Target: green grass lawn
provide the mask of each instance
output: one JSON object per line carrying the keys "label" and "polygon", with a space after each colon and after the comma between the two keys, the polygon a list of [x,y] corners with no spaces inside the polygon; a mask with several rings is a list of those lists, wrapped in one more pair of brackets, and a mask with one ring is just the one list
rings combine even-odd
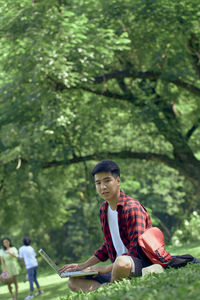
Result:
{"label": "green grass lawn", "polygon": [[[61,300],[60,296],[65,296],[69,292],[67,286],[67,279],[61,279],[57,274],[49,272],[40,272],[38,275],[38,280],[41,287],[44,292],[45,293],[37,297],[39,299],[44,299],[48,300],[52,299]],[[19,282],[19,295],[18,300],[24,299],[29,293],[29,283],[27,282],[24,283],[23,280],[25,278],[25,274],[23,274],[19,276],[18,284]],[[0,299],[3,300],[11,299],[10,295],[9,295],[7,286],[1,284],[0,287]],[[36,288],[35,291],[36,293]]]}
{"label": "green grass lawn", "polygon": [[[183,268],[177,270],[173,269],[167,270],[161,274],[154,274],[139,278],[125,279],[121,282],[117,282],[111,285],[104,286],[96,291],[89,293],[74,293],[69,290],[67,286],[67,279],[61,279],[58,275],[51,272],[51,270],[39,272],[38,279],[41,286],[45,293],[37,297],[38,299],[59,300],[88,300],[106,299],[125,300],[176,300],[186,300],[191,299],[200,300],[200,265],[191,264]],[[167,249],[172,255],[179,254],[190,254],[200,259],[200,244],[193,244],[180,247],[174,247],[168,246]],[[29,293],[29,286],[28,282],[24,283],[23,280],[26,274],[20,274],[19,279],[19,296],[18,300],[24,299]],[[6,286],[0,284],[0,299],[3,300],[11,299]]]}

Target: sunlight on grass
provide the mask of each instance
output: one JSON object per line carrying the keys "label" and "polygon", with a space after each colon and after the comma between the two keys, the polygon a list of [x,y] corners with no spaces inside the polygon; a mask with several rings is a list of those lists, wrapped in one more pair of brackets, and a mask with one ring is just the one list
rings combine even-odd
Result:
{"label": "sunlight on grass", "polygon": [[[44,290],[44,294],[40,295],[38,299],[44,299],[48,300],[52,299],[52,300],[56,299],[57,300],[69,293],[69,290],[67,286],[67,279],[62,279],[56,274],[49,275],[45,276],[45,274],[41,274],[38,276],[38,280],[42,290]],[[29,293],[29,284],[28,282],[24,283],[24,282],[20,280],[21,278],[19,280],[19,293],[18,300],[24,299]],[[10,295],[9,295],[7,286],[1,284],[0,287],[0,299],[4,300],[11,299]]]}
{"label": "sunlight on grass", "polygon": [[166,248],[168,252],[170,252],[171,255],[177,255],[186,254],[190,254],[194,256],[200,260],[200,243],[198,242],[199,243],[185,244],[187,245],[175,246],[167,246]]}

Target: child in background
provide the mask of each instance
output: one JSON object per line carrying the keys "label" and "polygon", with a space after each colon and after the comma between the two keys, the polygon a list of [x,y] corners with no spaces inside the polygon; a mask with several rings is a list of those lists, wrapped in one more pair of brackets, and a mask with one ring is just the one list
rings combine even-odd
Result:
{"label": "child in background", "polygon": [[[23,261],[27,270],[29,283],[30,283],[30,294],[24,299],[26,300],[34,298],[34,296],[37,296],[43,293],[43,292],[40,288],[37,278],[37,269],[38,265],[36,257],[36,254],[33,248],[33,247],[30,246],[31,240],[27,237],[26,236],[23,240],[24,245],[23,246],[19,248],[19,256]],[[34,288],[33,285],[34,281],[38,289],[38,291],[33,295]]]}

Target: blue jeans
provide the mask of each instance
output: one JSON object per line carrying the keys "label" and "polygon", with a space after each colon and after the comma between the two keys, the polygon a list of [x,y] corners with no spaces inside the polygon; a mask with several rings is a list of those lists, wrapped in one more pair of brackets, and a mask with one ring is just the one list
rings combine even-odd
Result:
{"label": "blue jeans", "polygon": [[34,289],[33,284],[34,281],[37,287],[38,288],[39,288],[39,284],[37,280],[37,267],[38,266],[27,269],[29,284],[30,282],[30,290],[32,293]]}

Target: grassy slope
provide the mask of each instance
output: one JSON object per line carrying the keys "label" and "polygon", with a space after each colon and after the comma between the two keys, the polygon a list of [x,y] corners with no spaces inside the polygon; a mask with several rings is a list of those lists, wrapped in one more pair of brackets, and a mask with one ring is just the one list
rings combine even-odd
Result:
{"label": "grassy slope", "polygon": [[[94,292],[90,293],[74,293],[69,291],[66,284],[67,279],[61,279],[55,274],[44,272],[40,273],[38,277],[41,286],[45,293],[39,297],[39,299],[58,300],[73,300],[78,299],[83,300],[112,299],[119,300],[117,299],[127,300],[131,299],[138,300],[171,300],[175,299],[182,300],[191,299],[200,300],[200,265],[190,265],[178,270],[173,269],[161,274],[148,275],[142,278],[133,278],[130,280],[127,279],[114,284],[105,286]],[[178,247],[167,247],[167,250],[172,254],[191,254],[200,259],[200,245],[196,244]],[[24,274],[19,275],[19,296],[18,300],[24,299],[24,297],[28,295],[29,289],[28,283],[23,283]],[[7,286],[0,285],[0,299],[5,300],[10,299],[7,289]]]}

